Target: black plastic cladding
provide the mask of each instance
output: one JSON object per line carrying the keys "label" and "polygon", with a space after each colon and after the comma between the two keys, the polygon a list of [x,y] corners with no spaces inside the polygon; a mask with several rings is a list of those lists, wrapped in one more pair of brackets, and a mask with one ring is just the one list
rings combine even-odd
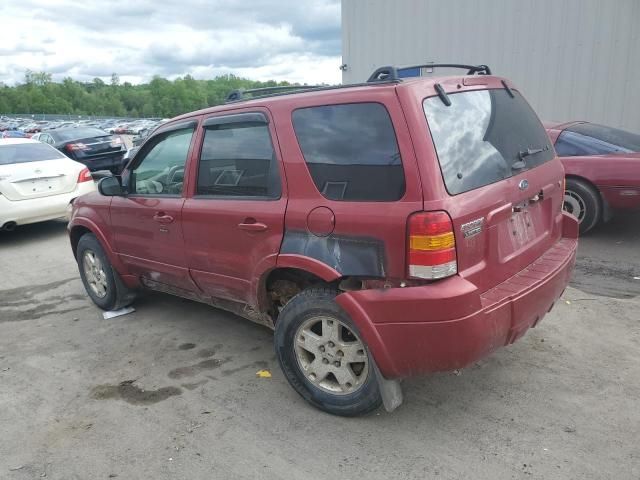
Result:
{"label": "black plastic cladding", "polygon": [[384,244],[380,240],[369,238],[330,235],[326,237],[319,237],[304,231],[296,231],[286,230],[284,236],[281,250],[281,254],[294,254],[303,255],[318,260],[336,270],[342,275],[348,276],[385,277],[385,263]]}

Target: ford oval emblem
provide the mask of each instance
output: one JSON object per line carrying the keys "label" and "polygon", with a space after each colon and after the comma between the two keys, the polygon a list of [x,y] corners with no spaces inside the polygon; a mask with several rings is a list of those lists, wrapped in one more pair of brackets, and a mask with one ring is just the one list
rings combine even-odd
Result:
{"label": "ford oval emblem", "polygon": [[529,182],[525,179],[524,179],[520,181],[518,185],[520,190],[526,190],[529,186]]}

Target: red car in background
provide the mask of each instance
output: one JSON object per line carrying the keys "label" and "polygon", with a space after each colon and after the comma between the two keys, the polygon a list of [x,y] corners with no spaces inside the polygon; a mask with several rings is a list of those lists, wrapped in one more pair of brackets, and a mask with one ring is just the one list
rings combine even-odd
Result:
{"label": "red car in background", "polygon": [[565,168],[566,182],[564,209],[578,218],[581,233],[586,233],[602,221],[607,221],[614,210],[640,209],[640,135],[614,128],[581,121],[575,121],[561,124],[545,122],[545,127]]}

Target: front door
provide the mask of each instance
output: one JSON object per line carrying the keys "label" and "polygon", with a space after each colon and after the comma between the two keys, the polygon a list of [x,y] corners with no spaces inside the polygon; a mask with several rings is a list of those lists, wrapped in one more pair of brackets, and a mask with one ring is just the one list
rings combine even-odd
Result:
{"label": "front door", "polygon": [[261,111],[211,117],[203,121],[202,138],[193,193],[185,202],[183,210],[183,227],[188,263],[193,279],[204,292],[214,297],[255,304],[258,279],[262,273],[275,266],[282,239],[286,200],[281,163],[278,158],[277,142],[266,111]]}
{"label": "front door", "polygon": [[123,197],[113,197],[110,211],[117,253],[128,268],[130,274],[139,276],[144,284],[154,287],[168,286],[191,291],[196,289],[188,274],[182,226],[183,190],[186,166],[195,126],[193,122],[181,127],[163,131],[148,141],[133,161],[126,185],[129,193]]}

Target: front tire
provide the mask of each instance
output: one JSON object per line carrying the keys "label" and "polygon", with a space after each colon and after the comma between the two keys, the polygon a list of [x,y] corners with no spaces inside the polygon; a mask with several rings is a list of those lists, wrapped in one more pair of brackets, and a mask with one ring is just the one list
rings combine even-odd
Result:
{"label": "front tire", "polygon": [[80,238],[76,251],[76,257],[81,278],[88,295],[97,306],[105,310],[116,310],[131,304],[135,298],[135,293],[124,285],[117,273],[112,267],[104,250],[94,234],[87,233]]}
{"label": "front tire", "polygon": [[585,234],[593,228],[600,222],[602,215],[602,204],[598,192],[590,185],[583,181],[571,178],[566,179],[566,188],[564,198],[563,209],[578,219],[580,234]]}
{"label": "front tire", "polygon": [[356,416],[369,413],[380,407],[382,399],[371,356],[354,323],[335,301],[336,291],[328,288],[313,288],[299,293],[284,307],[278,318],[275,329],[274,341],[278,361],[289,383],[303,398],[316,407],[329,413],[344,416]]}

